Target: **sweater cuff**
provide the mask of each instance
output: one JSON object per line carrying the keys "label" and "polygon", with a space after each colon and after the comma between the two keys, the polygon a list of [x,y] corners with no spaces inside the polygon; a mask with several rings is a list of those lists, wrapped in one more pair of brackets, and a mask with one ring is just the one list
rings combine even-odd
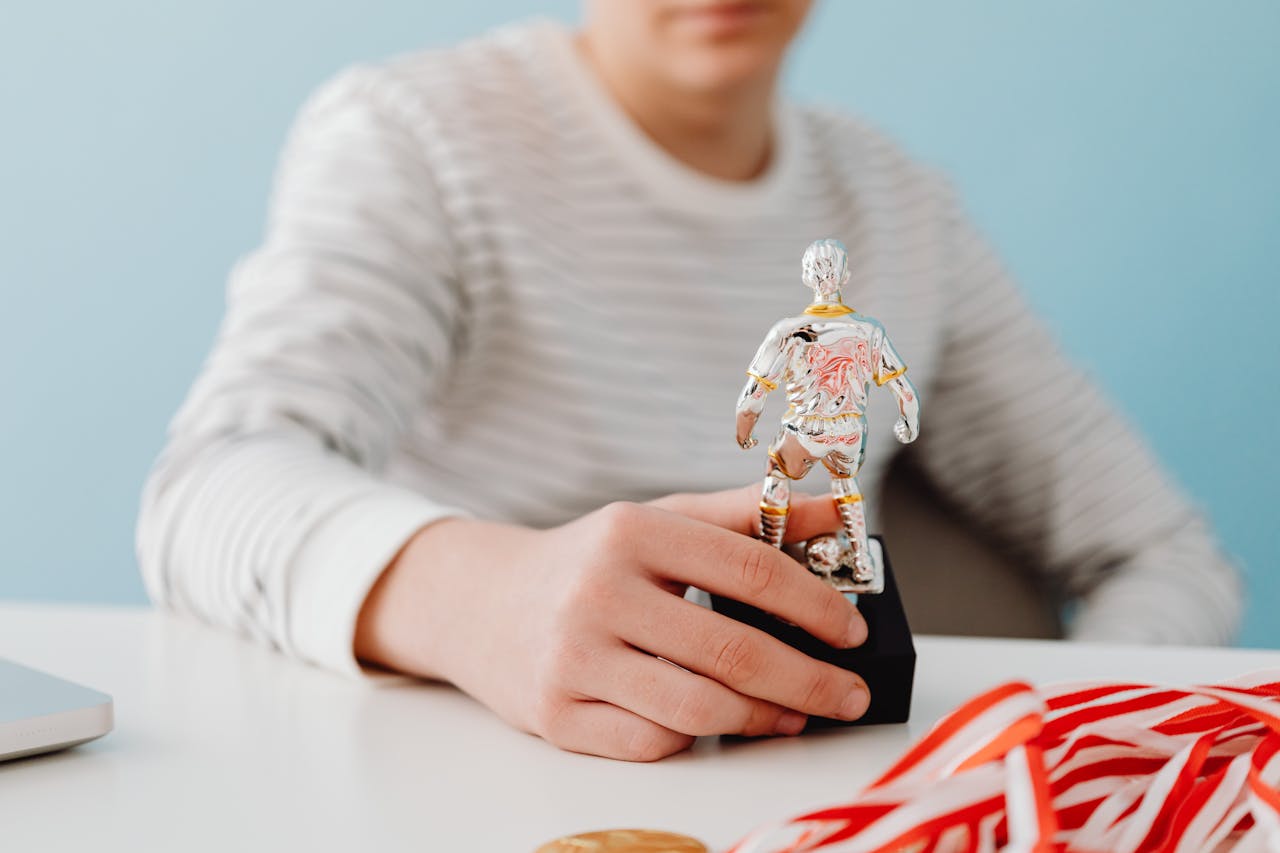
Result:
{"label": "sweater cuff", "polygon": [[296,555],[290,576],[288,635],[292,653],[304,660],[353,676],[366,674],[354,655],[354,637],[357,618],[372,586],[417,531],[441,518],[466,514],[456,509],[444,507],[410,491],[393,487],[385,487],[361,495],[320,522],[311,532]]}

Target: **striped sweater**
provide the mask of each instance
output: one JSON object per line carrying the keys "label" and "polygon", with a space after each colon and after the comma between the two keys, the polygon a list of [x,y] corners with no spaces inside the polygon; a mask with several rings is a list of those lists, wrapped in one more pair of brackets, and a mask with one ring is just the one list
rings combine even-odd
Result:
{"label": "striped sweater", "polygon": [[[1079,603],[1071,630],[1080,639],[1211,644],[1229,640],[1239,618],[1239,582],[1198,513],[1090,381],[1068,362],[941,180],[858,120],[780,101],[775,108],[773,156],[764,175],[747,183],[722,182],[682,166],[644,136],[606,95],[559,24],[517,25],[462,45],[348,70],[320,89],[303,108],[281,156],[264,244],[233,270],[224,324],[146,486],[137,532],[141,568],[153,599],[266,641],[300,658],[355,673],[352,639],[356,615],[372,583],[414,531],[443,516],[465,515],[537,526],[556,525],[612,501],[733,487],[762,477],[761,453],[743,453],[734,442],[733,403],[751,354],[771,323],[804,307],[800,254],[815,237],[839,237],[850,249],[849,305],[883,322],[909,366],[922,400],[922,434],[908,452],[945,494]],[[893,400],[879,394],[867,411],[872,430],[861,481],[873,512],[883,472],[895,452]],[[765,440],[780,413],[774,400],[760,423]],[[816,474],[803,487],[826,489]]]}

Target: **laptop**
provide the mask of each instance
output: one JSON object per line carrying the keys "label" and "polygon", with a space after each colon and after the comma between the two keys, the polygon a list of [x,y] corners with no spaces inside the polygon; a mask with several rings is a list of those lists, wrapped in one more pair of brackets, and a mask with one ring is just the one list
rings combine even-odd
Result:
{"label": "laptop", "polygon": [[98,738],[108,733],[113,728],[113,704],[110,696],[0,658],[0,761],[64,749]]}

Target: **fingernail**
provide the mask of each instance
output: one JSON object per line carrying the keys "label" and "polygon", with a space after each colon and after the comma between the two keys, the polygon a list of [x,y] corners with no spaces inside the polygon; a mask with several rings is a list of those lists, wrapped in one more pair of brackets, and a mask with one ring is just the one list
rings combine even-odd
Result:
{"label": "fingernail", "polygon": [[866,711],[869,705],[869,694],[865,687],[860,686],[851,690],[843,699],[837,714],[841,719],[854,720],[862,716]]}
{"label": "fingernail", "polygon": [[786,711],[779,719],[775,727],[775,734],[787,736],[791,736],[799,734],[803,729],[807,722],[807,715],[794,711]]}
{"label": "fingernail", "polygon": [[848,647],[854,647],[859,646],[864,643],[867,638],[867,627],[865,621],[859,612],[855,608],[851,611],[848,627],[846,631],[846,643]]}

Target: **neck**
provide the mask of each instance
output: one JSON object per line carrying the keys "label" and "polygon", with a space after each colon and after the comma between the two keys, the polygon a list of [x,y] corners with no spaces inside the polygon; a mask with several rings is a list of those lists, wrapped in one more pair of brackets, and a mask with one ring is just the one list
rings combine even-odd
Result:
{"label": "neck", "polygon": [[577,48],[617,103],[652,140],[678,161],[710,176],[724,180],[745,181],[759,176],[768,167],[772,145],[772,104],[776,69],[727,90],[693,91],[677,88],[645,68],[638,68],[627,62],[622,52],[609,49],[588,29],[577,38]]}
{"label": "neck", "polygon": [[811,315],[822,317],[834,317],[854,313],[853,309],[843,303],[841,292],[838,290],[833,293],[825,295],[821,294],[816,294],[813,302],[806,308],[805,313]]}

